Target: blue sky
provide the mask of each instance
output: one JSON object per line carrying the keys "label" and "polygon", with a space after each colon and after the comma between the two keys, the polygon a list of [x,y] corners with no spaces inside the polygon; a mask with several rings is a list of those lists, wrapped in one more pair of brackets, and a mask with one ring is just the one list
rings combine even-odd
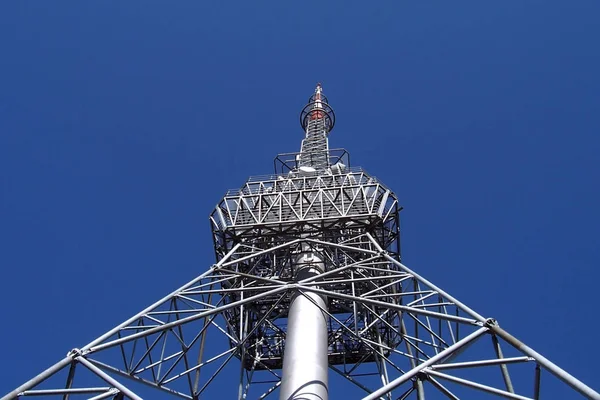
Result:
{"label": "blue sky", "polygon": [[227,189],[240,186],[248,175],[270,173],[276,153],[298,150],[303,135],[297,116],[319,80],[338,117],[329,144],[350,150],[353,165],[360,165],[394,189],[402,204],[402,248],[404,262],[484,315],[493,317],[516,336],[598,390],[598,299],[600,219],[600,103],[599,2],[528,1],[494,2],[302,2],[99,1],[3,2],[0,6],[0,258],[3,316],[0,392],[6,392],[64,356],[68,350],[84,344],[206,269],[214,260],[207,216]]}

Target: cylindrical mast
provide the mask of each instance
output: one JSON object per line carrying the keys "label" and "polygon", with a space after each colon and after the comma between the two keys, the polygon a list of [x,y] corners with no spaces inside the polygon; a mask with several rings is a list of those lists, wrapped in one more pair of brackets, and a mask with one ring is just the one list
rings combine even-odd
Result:
{"label": "cylindrical mast", "polygon": [[[289,308],[287,333],[285,345],[282,382],[280,393],[280,400],[328,400],[328,338],[327,315],[323,310],[327,310],[326,299],[314,293],[298,293],[292,300]],[[305,279],[323,272],[323,262],[315,253],[309,250],[301,253],[297,260],[298,271],[296,275],[297,280]]]}
{"label": "cylindrical mast", "polygon": [[[292,299],[288,314],[288,322],[284,353],[280,400],[328,400],[328,337],[327,314],[323,311],[328,309],[325,297],[312,293],[298,293]],[[301,123],[305,131],[305,137],[303,141],[299,159],[299,174],[321,173],[330,167],[327,136],[334,123],[333,111],[322,94],[322,85],[318,84],[315,91],[301,115]],[[319,274],[325,271],[324,263],[315,251],[305,244],[296,260],[295,280],[299,281]]]}

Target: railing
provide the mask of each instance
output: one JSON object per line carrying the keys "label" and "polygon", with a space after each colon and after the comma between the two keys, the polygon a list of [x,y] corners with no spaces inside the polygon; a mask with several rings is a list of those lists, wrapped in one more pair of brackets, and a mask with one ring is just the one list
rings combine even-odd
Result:
{"label": "railing", "polygon": [[[341,174],[324,175],[322,172],[302,172],[302,175],[297,173],[283,174],[258,175],[249,177],[245,184],[253,184],[264,183],[264,188],[250,191],[246,185],[241,188],[229,189],[226,193],[225,197],[252,194],[258,194],[266,192],[268,188],[272,189],[278,183],[291,180],[294,181],[299,181],[308,178],[312,178],[321,177],[325,178],[334,177],[342,177],[351,174],[359,174],[363,173],[369,175],[362,167],[351,167],[353,168],[348,168]],[[369,177],[372,181],[372,183],[377,183],[378,181],[376,177],[368,175]]]}

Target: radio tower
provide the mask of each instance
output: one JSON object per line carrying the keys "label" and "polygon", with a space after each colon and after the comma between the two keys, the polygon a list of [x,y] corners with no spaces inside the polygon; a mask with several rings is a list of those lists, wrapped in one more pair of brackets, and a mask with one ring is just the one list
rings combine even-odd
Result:
{"label": "radio tower", "polygon": [[465,399],[499,397],[514,399],[539,399],[544,385],[555,378],[586,398],[600,400],[600,395],[502,329],[494,319],[486,318],[400,262],[399,221],[400,206],[394,193],[363,169],[350,166],[348,153],[342,149],[328,149],[328,138],[336,119],[319,83],[299,118],[305,134],[299,153],[280,154],[275,160],[275,174],[251,177],[241,188],[228,191],[210,216],[216,261],[207,271],[88,344],[72,350],[60,361],[2,398],[6,400],[28,396],[70,399],[129,399],[178,397],[186,399],[241,399],[320,400],[349,398],[380,399]]}

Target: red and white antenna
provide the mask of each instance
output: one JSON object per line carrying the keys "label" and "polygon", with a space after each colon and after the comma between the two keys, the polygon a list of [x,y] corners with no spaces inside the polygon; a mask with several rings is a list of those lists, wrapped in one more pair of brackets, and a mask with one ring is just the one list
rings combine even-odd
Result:
{"label": "red and white antenna", "polygon": [[317,83],[314,96],[314,103],[313,110],[311,113],[311,117],[310,117],[312,120],[319,119],[324,117],[324,113],[322,111],[323,108],[322,103],[322,87],[320,83]]}
{"label": "red and white antenna", "polygon": [[324,119],[324,133],[327,134],[332,130],[335,123],[335,115],[332,108],[329,106],[327,98],[323,95],[321,83],[317,83],[314,94],[309,98],[308,103],[301,112],[300,119],[301,124],[305,132],[306,132],[309,122],[321,119]]}

